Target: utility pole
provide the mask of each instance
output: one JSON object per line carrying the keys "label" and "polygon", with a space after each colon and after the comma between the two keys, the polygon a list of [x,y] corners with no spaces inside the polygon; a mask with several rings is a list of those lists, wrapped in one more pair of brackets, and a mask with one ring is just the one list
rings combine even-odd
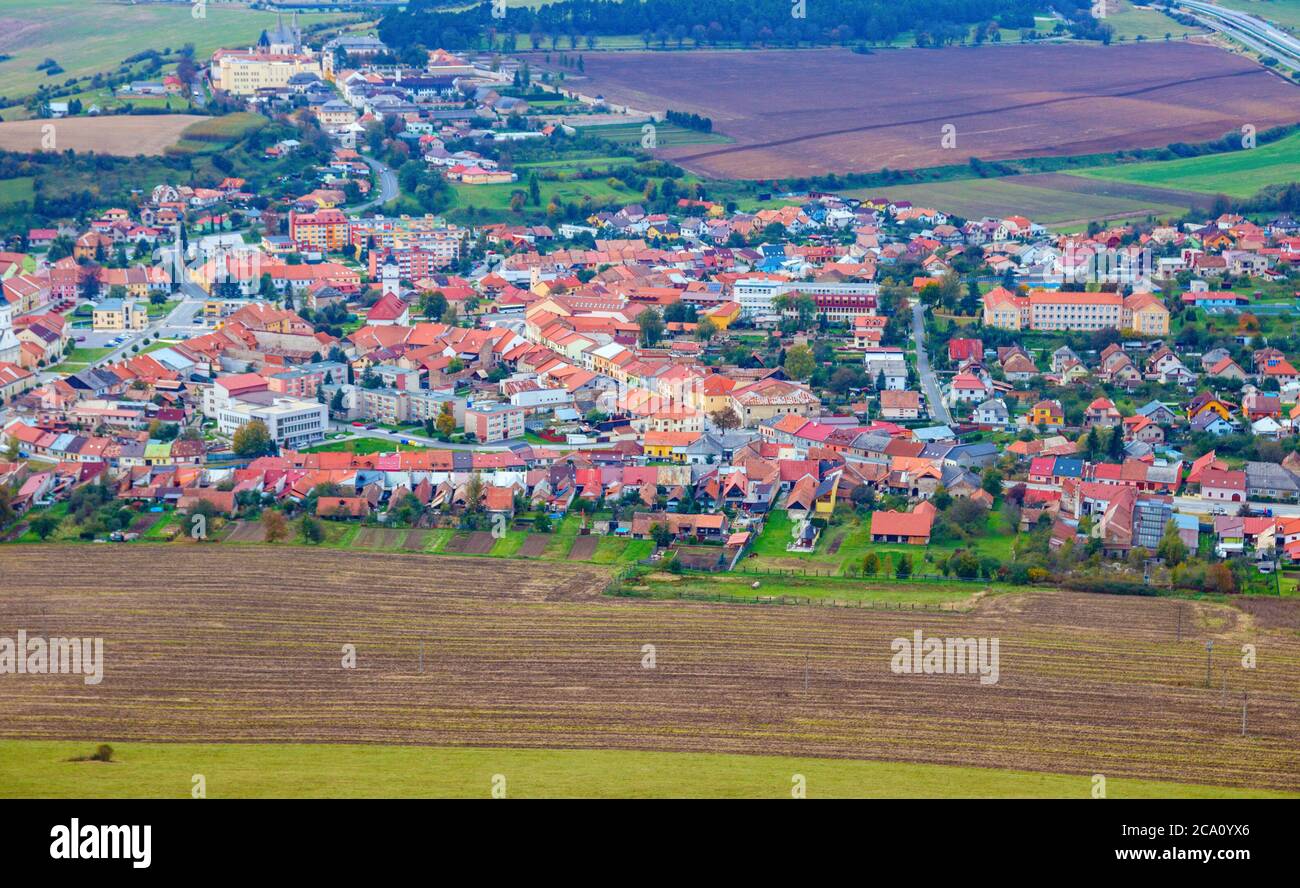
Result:
{"label": "utility pole", "polygon": [[1213,640],[1206,641],[1207,659],[1205,686],[1207,689],[1211,687],[1211,676],[1212,662]]}

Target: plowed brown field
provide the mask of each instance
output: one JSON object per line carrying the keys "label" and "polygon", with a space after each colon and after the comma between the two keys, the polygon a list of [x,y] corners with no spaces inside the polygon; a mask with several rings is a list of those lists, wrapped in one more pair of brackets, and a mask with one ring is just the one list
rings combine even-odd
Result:
{"label": "plowed brown field", "polygon": [[[664,53],[658,52],[599,53],[587,60],[586,81],[572,80],[571,88],[649,113],[675,109],[712,117],[714,130],[735,140],[725,145],[676,145],[657,152],[700,174],[726,178],[770,178],[963,164],[972,156],[987,160],[1096,153],[1216,139],[1247,124],[1259,130],[1300,121],[1300,88],[1251,61],[1204,44],[1152,42],[1119,46],[1026,45],[887,51],[862,56],[846,50]],[[940,139],[944,125],[955,127],[955,145],[946,148]]]}
{"label": "plowed brown field", "polygon": [[[948,615],[827,608],[693,604],[599,597],[607,575],[596,567],[507,560],[297,549],[44,546],[0,547],[0,634],[103,636],[106,662],[103,684],[89,687],[73,676],[0,676],[0,737],[100,741],[300,741],[542,747],[601,747],[758,753],[930,762],[1300,790],[1300,639],[1294,631],[1223,605],[1047,592],[987,598],[970,614]],[[1001,644],[1000,682],[982,686],[974,676],[905,676],[890,672],[891,641],[916,629],[928,636],[997,636]],[[1202,688],[1209,638],[1216,640],[1213,690]],[[1240,669],[1240,645],[1257,644],[1258,668]],[[1240,689],[1250,691],[1249,735],[1241,737]],[[357,669],[341,669],[341,647],[356,644]],[[655,669],[641,666],[645,644],[656,645]],[[1222,704],[1219,667],[1227,667],[1230,692]],[[419,672],[419,641],[424,640],[424,672]],[[1182,643],[1174,639],[1182,607]]]}

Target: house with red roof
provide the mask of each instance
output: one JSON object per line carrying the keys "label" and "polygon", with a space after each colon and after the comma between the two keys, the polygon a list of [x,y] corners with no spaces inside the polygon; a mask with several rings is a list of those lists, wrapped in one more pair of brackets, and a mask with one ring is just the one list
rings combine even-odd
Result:
{"label": "house with red roof", "polygon": [[376,326],[409,326],[410,316],[410,306],[399,297],[392,293],[386,293],[372,306],[367,314],[367,323]]}

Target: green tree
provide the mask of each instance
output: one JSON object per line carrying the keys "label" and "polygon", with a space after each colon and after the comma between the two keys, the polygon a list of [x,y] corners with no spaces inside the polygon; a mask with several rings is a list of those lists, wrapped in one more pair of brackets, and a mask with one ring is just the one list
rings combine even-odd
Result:
{"label": "green tree", "polygon": [[300,533],[304,541],[310,544],[317,544],[323,541],[325,535],[322,523],[317,519],[311,516],[305,516],[300,523]]}
{"label": "green tree", "polygon": [[1166,524],[1163,535],[1158,544],[1155,555],[1160,558],[1171,568],[1175,567],[1184,561],[1187,556],[1187,548],[1180,537],[1176,523],[1171,520]]}
{"label": "green tree", "polygon": [[816,365],[812,350],[806,345],[796,345],[788,350],[783,365],[786,373],[792,378],[800,380],[807,380],[814,372]]}
{"label": "green tree", "polygon": [[656,345],[662,340],[664,329],[662,317],[656,309],[647,308],[637,316],[640,344],[644,347],[652,347]]}
{"label": "green tree", "polygon": [[865,576],[874,577],[879,573],[881,565],[879,555],[874,552],[868,552],[863,561],[862,569]]}
{"label": "green tree", "polygon": [[984,470],[982,477],[981,485],[983,490],[996,497],[1001,495],[1003,491],[1002,487],[1004,478],[1001,471],[991,466]]}
{"label": "green tree", "polygon": [[243,425],[235,432],[232,441],[232,448],[235,454],[242,458],[254,458],[275,453],[275,445],[263,420],[254,419]]}
{"label": "green tree", "polygon": [[43,541],[46,540],[57,530],[61,523],[60,519],[46,513],[43,513],[32,519],[29,526],[39,539]]}
{"label": "green tree", "polygon": [[895,571],[895,576],[899,579],[906,579],[911,576],[913,567],[912,559],[911,555],[905,553],[898,556]]}
{"label": "green tree", "polygon": [[1108,458],[1114,462],[1122,462],[1125,456],[1122,426],[1117,425],[1111,431],[1108,441]]}

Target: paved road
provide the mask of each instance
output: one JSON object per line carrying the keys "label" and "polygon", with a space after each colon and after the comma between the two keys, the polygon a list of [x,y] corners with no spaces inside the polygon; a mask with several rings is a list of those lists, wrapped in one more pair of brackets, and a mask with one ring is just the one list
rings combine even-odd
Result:
{"label": "paved road", "polygon": [[[1212,508],[1226,509],[1226,515],[1236,515],[1241,503],[1220,503],[1216,501],[1208,501],[1198,497],[1174,496],[1173,504],[1176,510],[1183,513],[1206,515],[1212,515]],[[1253,511],[1262,513],[1271,510],[1274,517],[1300,517],[1300,504],[1290,504],[1249,501],[1245,504]]]}
{"label": "paved road", "polygon": [[[130,335],[122,344],[104,356],[88,365],[88,369],[112,363],[132,356],[131,348],[136,345],[144,345],[145,338],[158,334],[163,339],[179,338],[197,330],[194,319],[203,306],[203,300],[184,288],[180,291],[181,301],[169,314],[153,321],[142,331]],[[41,384],[61,378],[61,374],[45,372],[39,375]],[[195,292],[202,298],[202,291],[195,288]],[[185,287],[193,287],[191,283]]]}
{"label": "paved road", "polygon": [[378,160],[362,154],[361,159],[377,174],[380,192],[379,196],[357,206],[350,211],[354,215],[376,206],[385,204],[397,198],[399,191],[397,179],[395,174],[390,167]]}
{"label": "paved road", "polygon": [[930,366],[925,345],[924,304],[917,300],[912,307],[913,319],[913,333],[916,347],[917,367],[923,390],[929,403],[929,411],[931,418],[940,423],[951,424],[953,420],[950,412],[943,400],[936,376]]}
{"label": "paved road", "polygon": [[1279,59],[1283,63],[1294,69],[1300,70],[1300,41],[1253,15],[1197,0],[1174,0],[1178,5],[1211,29],[1222,32],[1252,49]]}

